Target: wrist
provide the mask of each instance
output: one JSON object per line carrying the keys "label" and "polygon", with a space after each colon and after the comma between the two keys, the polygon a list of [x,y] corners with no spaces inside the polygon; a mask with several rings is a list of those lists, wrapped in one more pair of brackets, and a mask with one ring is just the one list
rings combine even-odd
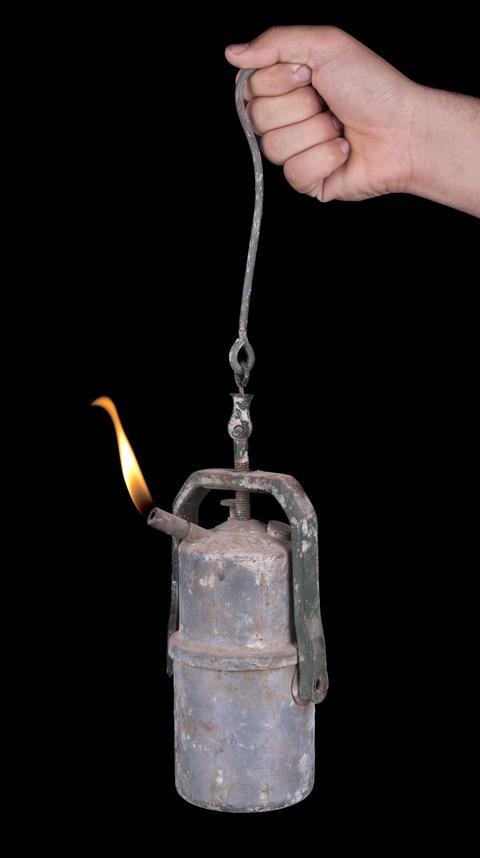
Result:
{"label": "wrist", "polygon": [[404,192],[420,196],[480,216],[480,100],[471,97],[434,89],[415,84],[410,141],[402,183]]}
{"label": "wrist", "polygon": [[400,174],[398,178],[398,188],[400,192],[422,196],[422,188],[427,184],[426,155],[428,148],[428,124],[426,117],[428,110],[428,88],[412,82],[408,97],[410,104],[410,111],[408,123],[401,129],[400,144],[402,152],[398,160],[400,167]]}
{"label": "wrist", "polygon": [[427,181],[424,167],[425,153],[428,149],[427,136],[428,125],[425,121],[427,93],[427,88],[405,79],[402,98],[398,100],[398,109],[395,123],[391,128],[391,136],[389,146],[389,157],[385,160],[388,167],[385,178],[386,184],[384,193],[399,193],[423,195],[422,190]]}

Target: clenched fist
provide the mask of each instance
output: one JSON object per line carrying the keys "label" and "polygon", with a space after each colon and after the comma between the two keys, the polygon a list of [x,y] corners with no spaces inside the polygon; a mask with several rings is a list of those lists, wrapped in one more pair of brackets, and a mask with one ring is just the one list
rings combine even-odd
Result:
{"label": "clenched fist", "polygon": [[283,165],[285,176],[293,188],[325,202],[333,199],[359,200],[391,192],[409,192],[457,207],[480,216],[480,103],[477,99],[431,89],[414,83],[373,52],[346,33],[333,27],[282,27],[269,30],[248,44],[229,46],[226,51],[228,61],[237,67],[258,69],[246,85],[247,109],[256,133],[261,135],[263,153],[273,163]]}

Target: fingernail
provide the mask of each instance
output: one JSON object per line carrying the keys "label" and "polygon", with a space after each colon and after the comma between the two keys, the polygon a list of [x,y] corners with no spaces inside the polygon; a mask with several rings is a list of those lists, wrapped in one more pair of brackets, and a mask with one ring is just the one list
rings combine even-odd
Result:
{"label": "fingernail", "polygon": [[350,145],[348,141],[344,138],[338,138],[337,141],[339,146],[344,154],[346,155],[349,153],[350,149]]}
{"label": "fingernail", "polygon": [[293,70],[293,75],[298,82],[308,82],[311,78],[311,69],[305,65],[301,65]]}
{"label": "fingernail", "polygon": [[232,53],[237,54],[241,53],[248,49],[249,45],[249,43],[243,43],[239,44],[233,44],[228,46],[228,48]]}
{"label": "fingernail", "polygon": [[331,120],[336,130],[341,130],[342,128],[342,124],[336,115],[332,113],[331,116]]}

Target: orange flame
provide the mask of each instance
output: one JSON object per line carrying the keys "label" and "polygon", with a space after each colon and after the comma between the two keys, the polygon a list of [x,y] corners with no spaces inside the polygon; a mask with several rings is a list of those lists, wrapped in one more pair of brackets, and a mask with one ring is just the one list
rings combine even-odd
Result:
{"label": "orange flame", "polygon": [[135,505],[140,513],[145,512],[147,508],[153,505],[153,500],[145,481],[132,448],[126,435],[121,422],[115,405],[109,397],[102,396],[93,401],[90,405],[102,407],[111,417],[115,429],[123,476],[129,493]]}

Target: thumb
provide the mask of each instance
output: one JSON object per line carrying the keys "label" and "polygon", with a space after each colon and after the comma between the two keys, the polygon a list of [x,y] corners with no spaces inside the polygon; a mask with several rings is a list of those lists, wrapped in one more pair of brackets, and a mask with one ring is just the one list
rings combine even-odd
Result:
{"label": "thumb", "polygon": [[268,30],[249,43],[232,45],[227,47],[225,53],[226,59],[233,65],[239,68],[261,68],[282,62],[306,64],[312,68],[317,65],[330,53],[335,50],[336,37],[343,35],[341,31],[333,27],[323,26],[296,26],[294,27],[273,27]]}

